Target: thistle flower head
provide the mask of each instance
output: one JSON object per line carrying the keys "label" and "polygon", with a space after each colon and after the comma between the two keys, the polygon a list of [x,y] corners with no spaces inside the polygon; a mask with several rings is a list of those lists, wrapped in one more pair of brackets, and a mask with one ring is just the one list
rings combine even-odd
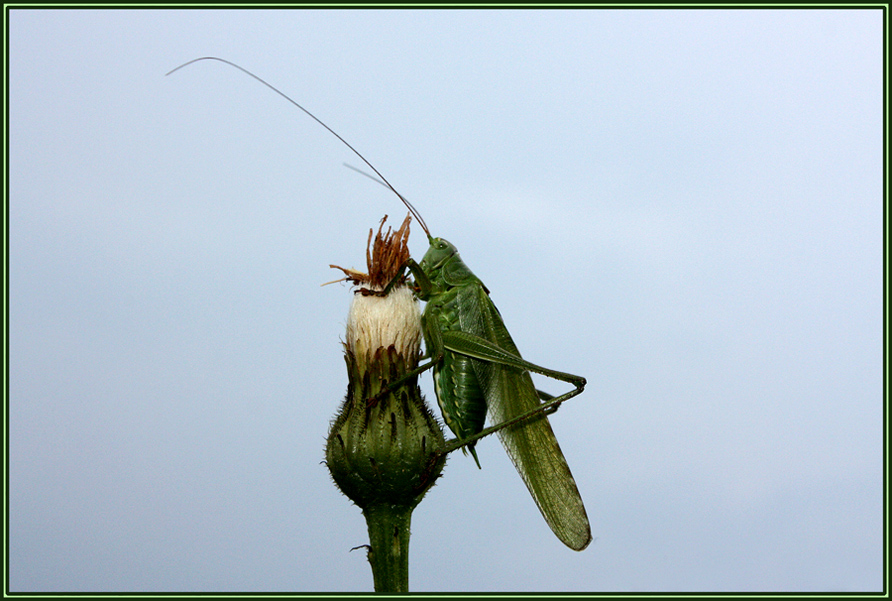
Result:
{"label": "thistle flower head", "polygon": [[346,274],[346,279],[359,286],[353,297],[347,323],[345,354],[349,381],[346,399],[332,425],[326,450],[327,463],[336,483],[343,492],[366,512],[382,505],[414,507],[438,477],[444,463],[442,430],[425,402],[417,385],[417,377],[407,375],[418,366],[421,339],[420,312],[412,291],[401,280],[388,289],[389,284],[399,277],[409,253],[407,245],[410,216],[398,230],[383,232],[383,219],[371,250],[367,250],[368,274],[335,266]]}

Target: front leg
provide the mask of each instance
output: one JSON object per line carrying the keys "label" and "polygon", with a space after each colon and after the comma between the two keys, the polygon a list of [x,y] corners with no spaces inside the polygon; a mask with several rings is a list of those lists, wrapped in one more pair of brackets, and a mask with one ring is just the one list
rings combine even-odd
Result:
{"label": "front leg", "polygon": [[415,279],[416,295],[421,300],[426,301],[431,297],[432,285],[430,280],[418,263],[413,259],[409,257],[400,267],[396,275],[385,287],[382,291],[375,294],[379,296],[387,296],[392,290],[396,286],[401,283],[406,269],[409,269]]}

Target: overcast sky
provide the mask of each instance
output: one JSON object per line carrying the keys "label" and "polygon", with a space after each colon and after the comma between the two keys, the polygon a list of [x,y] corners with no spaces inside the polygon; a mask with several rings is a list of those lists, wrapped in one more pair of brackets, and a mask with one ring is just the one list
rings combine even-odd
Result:
{"label": "overcast sky", "polygon": [[[551,533],[495,437],[478,444],[482,471],[460,453],[450,457],[442,478],[414,513],[410,563],[413,591],[865,591],[882,587],[882,14],[879,10],[817,11],[400,11],[14,10],[9,13],[9,214],[10,218],[9,571],[12,591],[371,591],[373,579],[363,550],[349,550],[368,541],[362,513],[335,489],[322,462],[326,431],[347,386],[341,343],[351,293],[328,264],[364,268],[366,235],[386,213],[397,224],[406,212],[392,193],[341,166],[358,160],[328,132],[261,84],[220,63],[202,62],[165,78],[166,71],[198,56],[215,55],[237,62],[292,96],[352,143],[417,207],[435,235],[449,239],[489,289],[525,359],[588,378],[588,388],[550,418],[587,506],[595,541],[581,554],[568,549]],[[427,249],[417,227],[409,243],[416,259]],[[568,389],[564,383],[536,380],[551,393]],[[435,406],[429,374],[421,385]]]}

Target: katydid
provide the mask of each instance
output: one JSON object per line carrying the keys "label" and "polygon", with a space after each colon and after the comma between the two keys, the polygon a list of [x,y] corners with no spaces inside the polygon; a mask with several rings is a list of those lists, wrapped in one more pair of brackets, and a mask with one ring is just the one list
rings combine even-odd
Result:
{"label": "katydid", "polygon": [[[563,402],[581,393],[586,382],[582,377],[545,368],[526,361],[522,358],[484,284],[463,262],[454,246],[445,240],[433,237],[419,213],[368,160],[326,124],[285,94],[252,73],[233,63],[217,57],[203,57],[183,64],[169,73],[200,60],[216,60],[235,67],[268,87],[314,119],[356,154],[406,206],[425,230],[430,246],[419,264],[410,258],[396,277],[381,294],[386,294],[409,270],[414,278],[417,297],[427,303],[421,317],[428,361],[399,381],[387,385],[392,387],[429,369],[433,370],[435,390],[444,420],[458,438],[447,442],[444,453],[466,447],[480,466],[474,446],[480,438],[496,432],[546,521],[561,541],[574,550],[583,550],[591,541],[590,526],[579,491],[547,418]],[[575,389],[556,397],[538,391],[533,384],[531,372],[572,384]],[[486,415],[493,426],[483,428]]]}
{"label": "katydid", "polygon": [[[406,264],[415,278],[418,298],[427,302],[421,319],[428,361],[406,376],[410,377],[428,369],[433,369],[436,394],[446,423],[459,438],[449,446],[467,445],[477,461],[473,446],[478,439],[495,431],[550,527],[568,547],[583,550],[591,540],[590,527],[580,494],[547,418],[562,402],[582,392],[585,378],[544,368],[523,360],[485,286],[463,262],[454,246],[445,240],[431,237],[421,217],[415,215],[429,236],[430,246],[419,265],[411,259]],[[535,389],[530,371],[573,384],[574,390],[555,398]],[[483,429],[483,411],[496,426]]]}

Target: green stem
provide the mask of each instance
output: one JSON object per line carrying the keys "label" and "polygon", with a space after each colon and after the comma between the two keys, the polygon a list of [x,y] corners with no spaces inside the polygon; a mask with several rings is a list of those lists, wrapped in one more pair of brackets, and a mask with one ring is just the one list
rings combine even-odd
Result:
{"label": "green stem", "polygon": [[411,515],[414,507],[382,503],[369,506],[363,510],[368,526],[370,545],[368,557],[373,573],[375,592],[408,592],[409,566],[408,559]]}

